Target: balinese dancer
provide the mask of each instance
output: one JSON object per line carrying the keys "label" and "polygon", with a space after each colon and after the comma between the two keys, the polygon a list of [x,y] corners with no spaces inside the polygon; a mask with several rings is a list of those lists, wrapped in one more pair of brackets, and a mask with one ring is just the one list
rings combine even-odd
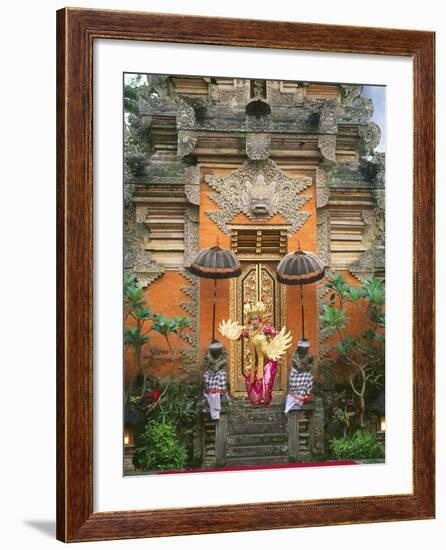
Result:
{"label": "balinese dancer", "polygon": [[227,359],[227,354],[222,345],[219,341],[215,340],[209,346],[204,358],[205,370],[203,375],[204,395],[208,404],[210,415],[213,420],[219,420],[221,409],[221,396],[224,395],[227,397],[227,375],[226,371]]}
{"label": "balinese dancer", "polygon": [[285,331],[285,326],[279,332],[264,323],[262,317],[266,308],[262,302],[244,304],[244,312],[249,324],[245,327],[234,321],[222,321],[219,327],[220,332],[226,337],[234,341],[244,337],[248,342],[250,357],[250,363],[245,371],[245,381],[247,393],[250,401],[253,405],[263,404],[267,405],[271,402],[273,386],[279,359],[291,345],[291,338],[290,333]]}
{"label": "balinese dancer", "polygon": [[313,363],[313,357],[309,350],[311,344],[305,339],[298,342],[297,348],[294,352],[292,358],[292,364],[289,381],[289,386],[285,406],[285,414],[294,409],[300,409],[308,401],[313,397],[312,391],[314,380],[311,371]]}

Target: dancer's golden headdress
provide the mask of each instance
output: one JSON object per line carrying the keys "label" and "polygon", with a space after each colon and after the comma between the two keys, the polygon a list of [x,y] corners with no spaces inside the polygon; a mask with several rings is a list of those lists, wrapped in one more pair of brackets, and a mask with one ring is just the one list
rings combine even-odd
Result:
{"label": "dancer's golden headdress", "polygon": [[251,303],[249,302],[245,302],[243,306],[244,314],[250,318],[250,317],[255,316],[262,317],[265,311],[266,311],[266,307],[264,303],[262,302]]}

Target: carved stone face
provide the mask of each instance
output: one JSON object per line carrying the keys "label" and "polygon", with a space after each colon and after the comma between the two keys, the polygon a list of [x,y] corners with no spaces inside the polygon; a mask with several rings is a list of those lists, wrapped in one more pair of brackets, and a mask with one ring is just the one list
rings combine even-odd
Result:
{"label": "carved stone face", "polygon": [[210,344],[209,349],[211,355],[214,359],[218,359],[222,354],[223,350],[223,346],[220,342],[217,341]]}
{"label": "carved stone face", "polygon": [[245,199],[249,213],[254,216],[262,218],[272,216],[273,200],[276,185],[273,182],[268,185],[263,174],[258,174],[254,183],[247,181],[245,185]]}
{"label": "carved stone face", "polygon": [[304,358],[308,353],[309,349],[308,347],[300,347],[300,345],[297,349],[297,353],[300,359]]}

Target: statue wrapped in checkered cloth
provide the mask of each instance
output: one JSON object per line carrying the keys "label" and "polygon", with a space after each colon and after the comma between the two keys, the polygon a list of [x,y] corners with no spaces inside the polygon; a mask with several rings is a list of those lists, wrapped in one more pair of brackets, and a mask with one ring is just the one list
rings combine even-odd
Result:
{"label": "statue wrapped in checkered cloth", "polygon": [[226,337],[235,341],[244,337],[247,341],[251,359],[245,370],[245,381],[247,393],[251,404],[256,405],[262,404],[267,405],[271,402],[274,381],[278,366],[278,361],[291,345],[291,334],[287,333],[284,326],[279,333],[273,328],[264,323],[262,317],[266,309],[265,305],[261,302],[254,303],[246,302],[244,306],[244,313],[249,322],[247,326],[240,325],[235,321],[222,321],[219,327],[220,332]]}
{"label": "statue wrapped in checkered cloth", "polygon": [[219,420],[221,409],[221,400],[222,394],[228,398],[227,391],[227,375],[226,371],[227,359],[227,354],[220,341],[214,340],[208,348],[204,358],[205,368],[203,376],[204,393],[209,409],[210,415],[213,420]]}
{"label": "statue wrapped in checkered cloth", "polygon": [[288,414],[290,410],[299,409],[308,401],[313,397],[312,391],[314,380],[311,371],[313,363],[313,357],[309,350],[310,346],[309,341],[304,339],[298,342],[297,348],[294,352],[292,358],[292,364],[289,381],[289,386],[285,406],[285,414]]}

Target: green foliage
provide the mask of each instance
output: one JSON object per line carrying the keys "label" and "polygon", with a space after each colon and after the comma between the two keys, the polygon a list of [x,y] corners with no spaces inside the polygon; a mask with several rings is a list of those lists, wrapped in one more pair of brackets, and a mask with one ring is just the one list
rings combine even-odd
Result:
{"label": "green foliage", "polygon": [[151,421],[146,424],[144,431],[137,438],[135,448],[134,463],[137,468],[144,471],[149,470],[179,470],[184,469],[187,459],[187,453],[185,447],[179,443],[176,433],[175,424],[171,422],[161,423],[155,421]]}
{"label": "green foliage", "polygon": [[126,274],[124,278],[124,306],[125,306],[127,315],[134,319],[143,321],[152,319],[154,315],[147,303],[142,288],[138,286],[136,276],[130,276]]}
{"label": "green foliage", "polygon": [[334,454],[337,459],[365,459],[384,458],[384,448],[375,438],[370,432],[359,430],[352,435],[352,437],[346,438],[333,438],[330,442],[330,446]]}
{"label": "green foliage", "polygon": [[143,75],[126,75],[124,86],[124,109],[125,113],[138,114],[138,89],[144,84],[145,78],[143,78]]}
{"label": "green foliage", "polygon": [[197,419],[198,409],[197,407],[199,398],[201,398],[201,393],[197,393],[193,395],[188,394],[185,387],[181,384],[176,383],[171,380],[166,383],[160,383],[160,392],[162,397],[157,408],[153,413],[153,418],[160,422],[170,422],[174,424],[183,432],[188,429],[193,427]]}
{"label": "green foliage", "polygon": [[[361,284],[359,288],[347,283],[342,274],[328,273],[326,287],[332,291],[328,303],[323,306],[323,310],[320,316],[321,325],[325,335],[329,337],[338,333],[339,339],[336,346],[340,362],[348,369],[350,386],[355,396],[359,398],[360,407],[359,418],[360,427],[364,427],[365,396],[369,387],[380,387],[383,378],[384,358],[384,338],[385,316],[384,312],[385,298],[384,284],[382,280],[375,277],[371,277]],[[347,311],[346,304],[350,304],[349,312],[356,310],[359,314],[359,320],[355,325],[351,324],[352,319],[346,315]]]}
{"label": "green foliage", "polygon": [[186,328],[190,327],[190,320],[188,316],[181,317],[179,316],[175,316],[171,319],[170,319],[163,315],[154,315],[154,323],[152,327],[152,330],[161,334],[166,337],[172,334],[177,334],[182,332]]}
{"label": "green foliage", "polygon": [[136,348],[138,347],[141,348],[145,344],[149,342],[148,336],[144,335],[138,327],[135,326],[131,327],[126,327],[124,333],[124,344],[127,346],[132,346]]}
{"label": "green foliage", "polygon": [[329,336],[340,330],[345,328],[349,319],[346,315],[346,308],[339,309],[331,305],[325,304],[323,306],[323,312],[320,316],[320,319],[322,322],[323,329],[328,336]]}
{"label": "green foliage", "polygon": [[[131,326],[125,326],[124,331],[124,343],[127,349],[132,346],[135,350],[135,357],[140,373],[145,376],[143,365],[143,357],[142,350],[145,345],[149,343],[149,338],[148,333],[152,331],[159,333],[164,336],[169,350],[171,354],[173,365],[175,363],[179,342],[184,330],[190,326],[190,320],[187,315],[182,317],[176,316],[171,319],[163,315],[158,315],[152,311],[147,301],[143,289],[138,285],[137,278],[126,274],[124,278],[124,299],[125,321],[129,318],[134,320],[135,324]],[[176,335],[175,346],[172,346],[170,339],[171,335]]]}

